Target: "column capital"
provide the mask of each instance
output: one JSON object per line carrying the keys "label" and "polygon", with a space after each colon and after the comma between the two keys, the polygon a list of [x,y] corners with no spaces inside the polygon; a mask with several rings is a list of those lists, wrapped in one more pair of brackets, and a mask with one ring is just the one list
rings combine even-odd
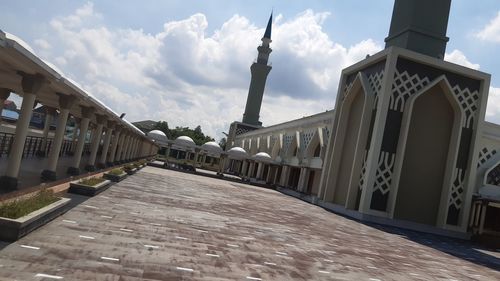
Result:
{"label": "column capital", "polygon": [[62,109],[70,109],[75,103],[77,99],[76,97],[69,95],[61,93],[57,93],[55,94],[59,96],[59,107]]}
{"label": "column capital", "polygon": [[93,107],[81,106],[82,119],[83,118],[91,119],[95,112],[95,109]]}
{"label": "column capital", "polygon": [[12,91],[11,89],[5,88],[0,88],[0,100],[7,100],[9,98],[10,94]]}
{"label": "column capital", "polygon": [[107,121],[107,117],[104,115],[99,114],[95,114],[96,116],[96,121],[98,125],[100,124],[105,125],[103,124]]}
{"label": "column capital", "polygon": [[116,122],[114,121],[108,120],[106,124],[106,128],[114,130],[119,128],[115,128],[116,124]]}
{"label": "column capital", "polygon": [[47,84],[49,83],[42,75],[38,74],[29,74],[18,70],[18,74],[22,77],[21,84],[23,92],[23,93],[27,93],[36,94],[40,90],[43,85],[43,84]]}

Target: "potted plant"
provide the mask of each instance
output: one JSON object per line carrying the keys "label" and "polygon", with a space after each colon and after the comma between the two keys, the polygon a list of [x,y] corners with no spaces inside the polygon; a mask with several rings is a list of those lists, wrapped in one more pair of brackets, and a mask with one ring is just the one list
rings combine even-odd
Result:
{"label": "potted plant", "polygon": [[94,196],[108,188],[111,182],[111,181],[104,178],[90,177],[92,178],[86,178],[71,182],[68,192],[88,196]]}
{"label": "potted plant", "polygon": [[105,173],[104,174],[104,178],[112,181],[113,182],[119,182],[126,178],[127,174],[123,169],[117,168],[115,169],[114,169]]}
{"label": "potted plant", "polygon": [[51,190],[44,189],[36,193],[2,203],[0,203],[0,240],[9,241],[15,241],[67,211],[68,202],[72,199],[59,197],[53,194]]}

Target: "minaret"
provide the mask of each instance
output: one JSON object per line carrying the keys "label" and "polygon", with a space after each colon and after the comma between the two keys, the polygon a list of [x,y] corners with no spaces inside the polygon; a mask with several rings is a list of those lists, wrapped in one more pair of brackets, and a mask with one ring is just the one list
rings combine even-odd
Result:
{"label": "minaret", "polygon": [[407,49],[437,58],[443,59],[447,43],[449,39],[446,35],[450,9],[451,0],[441,0],[437,1],[431,0],[398,0],[395,1],[391,23],[389,34],[386,40],[386,47],[395,46]]}
{"label": "minaret", "polygon": [[268,45],[272,42],[271,38],[272,18],[272,12],[263,37],[261,40],[263,44],[257,48],[258,52],[257,61],[251,65],[251,80],[245,110],[242,121],[243,123],[253,125],[259,126],[263,124],[259,120],[259,116],[267,77],[272,67],[268,63],[269,54],[273,51]]}

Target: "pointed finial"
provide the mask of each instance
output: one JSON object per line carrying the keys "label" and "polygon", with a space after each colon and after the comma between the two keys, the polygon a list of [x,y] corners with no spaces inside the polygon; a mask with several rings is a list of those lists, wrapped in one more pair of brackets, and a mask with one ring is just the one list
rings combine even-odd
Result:
{"label": "pointed finial", "polygon": [[263,38],[266,38],[271,39],[272,20],[273,15],[273,11],[272,11],[266,28],[265,33]]}

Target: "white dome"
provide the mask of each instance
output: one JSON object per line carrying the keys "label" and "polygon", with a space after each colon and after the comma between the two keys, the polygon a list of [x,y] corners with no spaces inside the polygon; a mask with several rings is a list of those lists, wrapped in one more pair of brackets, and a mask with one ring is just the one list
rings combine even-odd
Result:
{"label": "white dome", "polygon": [[243,158],[247,157],[248,154],[247,153],[243,148],[239,147],[234,147],[227,151],[227,152],[230,157],[239,158]]}
{"label": "white dome", "polygon": [[157,141],[162,141],[164,142],[168,140],[168,139],[165,133],[159,130],[153,130],[149,132],[148,131],[147,136],[150,138]]}
{"label": "white dome", "polygon": [[264,152],[260,152],[258,153],[253,156],[254,158],[258,158],[271,159],[271,156],[268,154]]}
{"label": "white dome", "polygon": [[212,141],[204,143],[201,147],[202,149],[212,153],[220,153],[222,152],[222,148],[215,142],[213,141]]}
{"label": "white dome", "polygon": [[260,152],[256,154],[251,158],[254,158],[255,160],[266,161],[272,161],[272,160],[271,156],[267,153],[263,152]]}
{"label": "white dome", "polygon": [[175,143],[177,145],[187,147],[195,147],[196,145],[195,143],[190,137],[186,136],[180,136],[176,138]]}

